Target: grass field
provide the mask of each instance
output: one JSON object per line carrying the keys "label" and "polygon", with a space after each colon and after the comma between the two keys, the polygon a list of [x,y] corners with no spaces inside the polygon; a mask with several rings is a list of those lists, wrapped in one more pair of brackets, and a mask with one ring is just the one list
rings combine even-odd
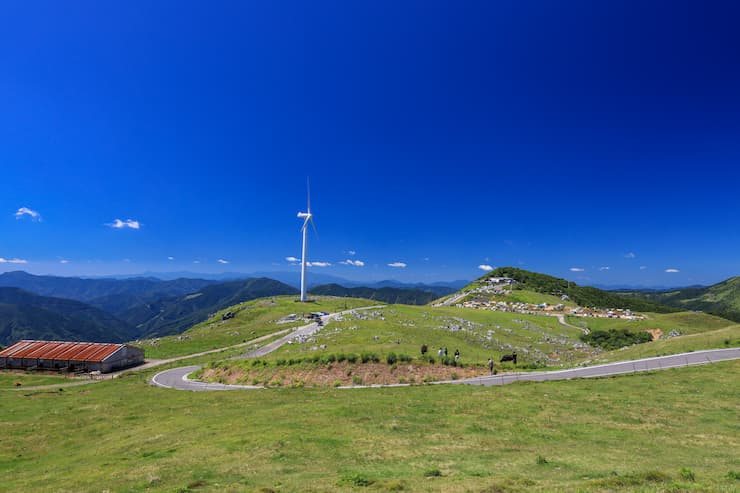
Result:
{"label": "grass field", "polygon": [[384,308],[360,313],[355,317],[349,316],[342,321],[330,323],[309,342],[284,346],[270,355],[270,359],[304,357],[308,355],[340,352],[359,353],[372,350],[383,358],[390,352],[419,357],[421,344],[429,346],[429,354],[436,357],[438,349],[446,347],[450,356],[459,348],[462,363],[484,365],[491,356],[497,361],[502,354],[518,351],[522,364],[539,362],[548,365],[564,362],[571,358],[581,358],[592,353],[577,339],[581,332],[577,329],[563,326],[553,317],[524,315],[472,309],[416,307],[403,305],[390,305]]}
{"label": "grass field", "polygon": [[594,330],[621,329],[629,329],[635,331],[640,331],[648,329],[660,328],[665,333],[675,329],[683,335],[700,333],[724,328],[735,324],[734,322],[708,314],[693,312],[679,312],[666,314],[650,313],[645,313],[646,320],[609,319],[599,318],[587,318],[570,316],[566,317],[567,322],[575,326],[587,328]]}
{"label": "grass field", "polygon": [[606,379],[521,384],[492,388],[465,386],[424,386],[359,390],[291,389],[203,393],[189,393],[149,387],[146,372],[65,391],[28,393],[0,390],[0,470],[4,471],[3,488],[9,491],[118,491],[448,491],[737,491],[740,468],[740,424],[736,418],[739,403],[740,361]]}
{"label": "grass field", "polygon": [[[304,311],[316,312],[320,311],[335,312],[350,308],[378,305],[375,301],[350,298],[320,297],[310,297],[316,301],[309,304],[300,304],[295,302],[296,296],[279,296],[246,302],[219,312],[209,319],[194,326],[182,334],[138,342],[134,344],[144,349],[146,358],[160,359],[186,355],[237,344],[284,329],[304,325],[303,321],[281,324],[275,322],[288,314],[295,313],[299,315]],[[221,316],[228,311],[235,311],[235,317],[224,321]]]}
{"label": "grass field", "polygon": [[721,329],[653,341],[648,343],[635,345],[624,349],[603,353],[592,359],[590,363],[602,363],[632,359],[636,359],[709,349],[736,347],[740,347],[740,324]]}
{"label": "grass field", "polygon": [[[36,374],[21,372],[0,372],[0,389],[13,388],[23,388],[32,386],[51,385],[62,383],[68,383],[75,380],[57,375]],[[18,383],[22,384],[19,386],[15,385]]]}

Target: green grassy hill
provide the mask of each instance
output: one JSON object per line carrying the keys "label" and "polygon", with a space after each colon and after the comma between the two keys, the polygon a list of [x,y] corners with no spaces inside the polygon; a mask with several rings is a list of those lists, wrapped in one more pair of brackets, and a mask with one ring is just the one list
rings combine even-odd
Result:
{"label": "green grassy hill", "polygon": [[469,284],[462,290],[470,290],[482,286],[488,277],[507,277],[517,280],[513,290],[522,290],[556,296],[566,295],[574,302],[581,306],[601,308],[617,308],[628,309],[641,312],[652,312],[665,313],[680,310],[648,300],[634,298],[591,287],[579,286],[575,283],[564,279],[511,267],[502,267],[494,270]]}
{"label": "green grassy hill", "polygon": [[696,310],[708,312],[740,323],[740,275],[709,287],[683,289],[657,292],[632,291],[623,293],[632,297],[638,297],[649,301],[671,306],[683,310]]}
{"label": "green grassy hill", "polygon": [[[305,324],[301,316],[308,312],[326,311],[332,313],[357,307],[377,305],[378,301],[349,298],[326,297],[322,296],[312,297],[312,303],[298,303],[294,295],[263,298],[249,301],[230,306],[214,313],[213,316],[193,326],[181,334],[139,341],[134,344],[143,348],[147,358],[166,358],[186,355],[233,345],[273,333]],[[235,315],[232,319],[223,320],[221,316],[230,311]],[[295,321],[280,320],[292,314],[297,316]]]}

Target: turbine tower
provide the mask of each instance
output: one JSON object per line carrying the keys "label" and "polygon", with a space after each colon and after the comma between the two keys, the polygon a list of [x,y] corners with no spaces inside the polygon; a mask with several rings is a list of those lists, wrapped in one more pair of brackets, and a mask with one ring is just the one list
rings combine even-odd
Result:
{"label": "turbine tower", "polygon": [[302,227],[302,246],[301,269],[301,293],[300,302],[307,302],[306,291],[307,287],[306,282],[307,244],[307,234],[309,221],[315,232],[317,234],[310,205],[310,184],[307,177],[307,212],[298,212],[297,217],[305,220]]}

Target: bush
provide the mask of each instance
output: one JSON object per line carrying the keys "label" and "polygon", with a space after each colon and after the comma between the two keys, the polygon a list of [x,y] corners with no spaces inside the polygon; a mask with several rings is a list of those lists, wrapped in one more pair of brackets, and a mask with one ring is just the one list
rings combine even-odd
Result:
{"label": "bush", "polygon": [[356,363],[357,359],[357,355],[351,353],[346,356],[347,363],[352,363],[352,364]]}
{"label": "bush", "polygon": [[371,362],[377,363],[381,360],[380,359],[375,353],[369,352],[363,352],[360,356],[362,363],[366,363]]}
{"label": "bush", "polygon": [[695,480],[695,473],[690,469],[685,467],[680,470],[680,474],[681,478],[687,481],[694,482]]}
{"label": "bush", "polygon": [[393,352],[392,352],[387,355],[386,360],[389,365],[392,365],[396,363],[398,359],[397,355]]}
{"label": "bush", "polygon": [[279,366],[285,366],[287,362],[286,361],[286,360],[281,358],[276,360],[276,365]]}
{"label": "bush", "polygon": [[361,377],[357,375],[353,375],[355,376],[352,376],[352,381],[353,385],[362,385],[363,383],[363,381]]}
{"label": "bush", "polygon": [[336,380],[333,382],[333,386],[336,387],[340,387],[342,384],[341,380]]}
{"label": "bush", "polygon": [[440,477],[442,476],[442,472],[437,468],[433,468],[425,471],[424,474],[425,477]]}
{"label": "bush", "polygon": [[726,477],[730,480],[740,481],[740,472],[732,470],[728,472]]}
{"label": "bush", "polygon": [[627,329],[610,329],[606,331],[600,330],[594,330],[587,334],[582,334],[580,337],[582,341],[593,346],[597,346],[607,350],[615,350],[623,347],[652,341],[652,336],[648,333],[643,331],[637,332],[633,332]]}
{"label": "bush", "polygon": [[400,362],[407,363],[411,362],[414,359],[410,356],[405,354],[400,354],[399,356],[398,354],[398,359]]}
{"label": "bush", "polygon": [[548,460],[544,457],[542,455],[538,455],[536,459],[536,463],[539,465],[543,465],[548,464]]}
{"label": "bush", "polygon": [[344,482],[345,482],[353,486],[357,486],[366,487],[372,485],[374,481],[361,474],[355,473],[344,478]]}
{"label": "bush", "polygon": [[343,353],[339,353],[336,357],[337,362],[343,362],[347,359],[345,354]]}

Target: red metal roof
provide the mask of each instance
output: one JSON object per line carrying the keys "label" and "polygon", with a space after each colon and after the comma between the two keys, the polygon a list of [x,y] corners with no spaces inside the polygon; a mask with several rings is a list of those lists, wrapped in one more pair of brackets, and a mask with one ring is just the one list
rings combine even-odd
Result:
{"label": "red metal roof", "polygon": [[36,341],[22,340],[0,352],[0,357],[52,360],[86,362],[101,362],[124,346],[123,344],[95,343],[51,341]]}

